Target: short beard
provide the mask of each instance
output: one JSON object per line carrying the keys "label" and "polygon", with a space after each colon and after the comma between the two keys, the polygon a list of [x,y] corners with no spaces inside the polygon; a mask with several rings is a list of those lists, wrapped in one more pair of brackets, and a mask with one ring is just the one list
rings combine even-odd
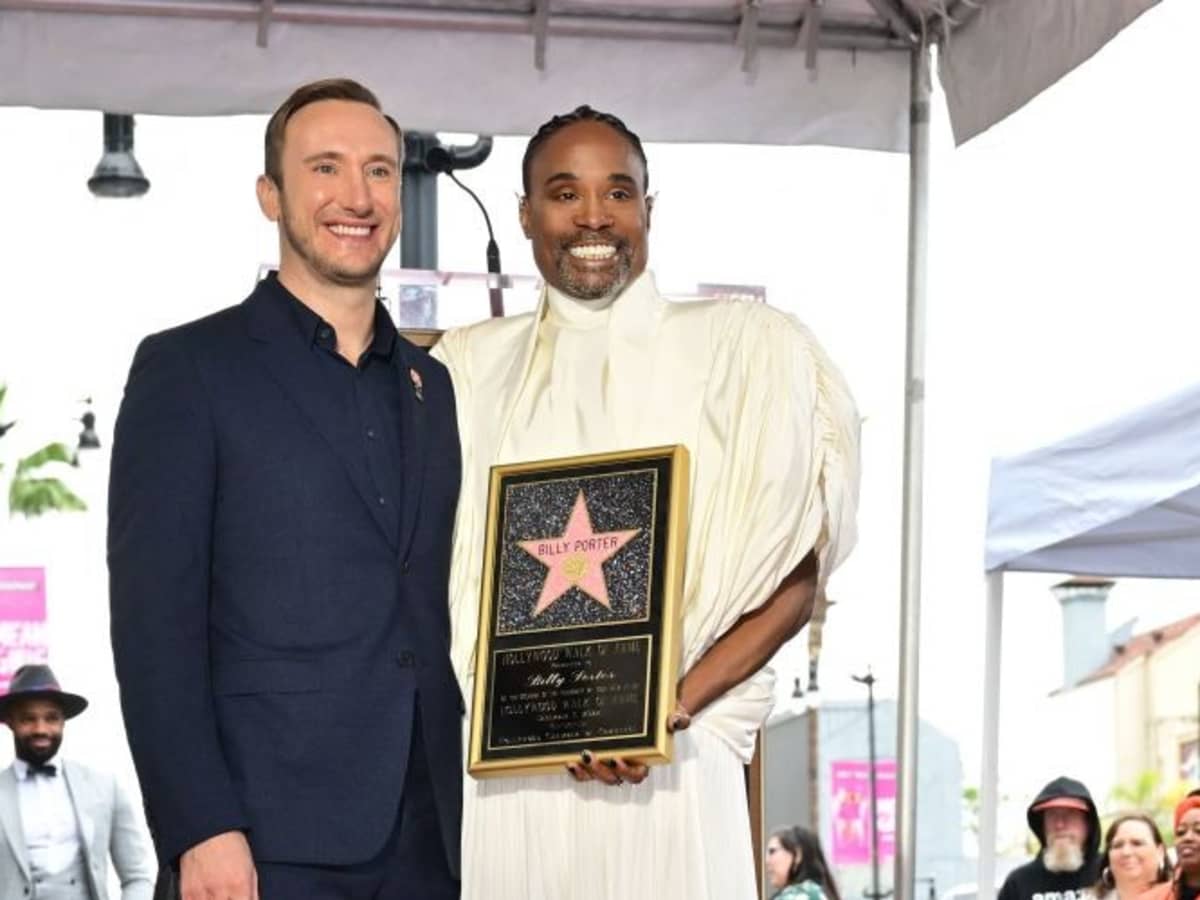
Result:
{"label": "short beard", "polygon": [[30,738],[19,738],[14,735],[14,755],[18,758],[33,766],[42,766],[56,755],[61,745],[61,736],[52,738],[50,744],[45,749],[34,747]]}
{"label": "short beard", "polygon": [[375,284],[386,255],[386,251],[371,265],[364,270],[350,270],[337,267],[319,256],[312,247],[306,245],[291,227],[288,207],[281,190],[280,195],[280,224],[285,238],[296,254],[307,262],[312,270],[334,284],[346,287],[358,287]]}
{"label": "short beard", "polygon": [[581,241],[577,236],[559,243],[556,262],[560,290],[577,300],[586,301],[612,300],[627,286],[632,270],[632,255],[628,243],[620,242],[616,247],[616,254],[618,261],[618,268],[610,282],[606,286],[576,280],[570,266],[569,247]]}
{"label": "short beard", "polygon": [[1050,843],[1044,850],[1042,854],[1043,864],[1048,871],[1058,873],[1070,873],[1079,871],[1084,866],[1084,857],[1082,849],[1078,844],[1071,840],[1058,839]]}

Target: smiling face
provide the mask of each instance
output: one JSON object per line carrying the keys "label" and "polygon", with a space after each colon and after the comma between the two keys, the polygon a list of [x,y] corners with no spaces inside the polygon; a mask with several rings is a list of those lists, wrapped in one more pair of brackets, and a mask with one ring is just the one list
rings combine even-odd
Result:
{"label": "smiling face", "polygon": [[1158,869],[1162,862],[1163,850],[1156,842],[1153,831],[1147,823],[1138,819],[1128,819],[1118,825],[1110,841],[1107,862],[1116,885],[1123,893],[1128,893],[1139,887],[1147,888],[1153,884]]}
{"label": "smiling face", "polygon": [[62,708],[55,702],[45,699],[26,699],[11,705],[7,722],[14,735],[14,752],[16,757],[34,765],[44,764],[55,756],[62,742],[65,718]]}
{"label": "smiling face", "polygon": [[646,269],[651,205],[645,194],[645,168],[630,142],[614,128],[601,122],[583,120],[567,126],[549,137],[530,162],[529,195],[522,200],[520,211],[521,225],[532,246],[535,262],[545,282],[575,299],[590,301],[612,298]]}
{"label": "smiling face", "polygon": [[782,846],[778,837],[773,836],[769,839],[766,849],[766,873],[771,886],[777,890],[783,888],[788,882],[791,875],[793,864],[796,860],[795,855]]}
{"label": "smiling face", "polygon": [[1175,830],[1175,847],[1179,865],[1191,885],[1200,884],[1200,808],[1189,809],[1181,818]]}
{"label": "smiling face", "polygon": [[314,289],[323,286],[372,287],[384,259],[400,230],[400,168],[398,139],[396,132],[381,113],[365,103],[345,100],[321,100],[300,108],[286,123],[280,162],[282,185],[265,175],[258,179],[258,197],[265,216],[279,223],[281,238],[280,280]]}

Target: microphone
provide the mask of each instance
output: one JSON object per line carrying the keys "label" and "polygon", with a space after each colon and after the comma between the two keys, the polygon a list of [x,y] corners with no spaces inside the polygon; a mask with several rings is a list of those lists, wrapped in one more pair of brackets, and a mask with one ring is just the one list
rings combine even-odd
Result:
{"label": "microphone", "polygon": [[490,153],[492,145],[491,137],[480,137],[473,146],[464,149],[447,147],[436,143],[427,150],[424,160],[425,167],[435,173],[444,174],[471,197],[483,215],[488,235],[486,254],[487,270],[489,274],[488,285],[490,313],[492,317],[502,317],[504,313],[501,279],[501,266],[500,253],[487,210],[477,195],[454,174],[456,168],[471,168],[483,162]]}

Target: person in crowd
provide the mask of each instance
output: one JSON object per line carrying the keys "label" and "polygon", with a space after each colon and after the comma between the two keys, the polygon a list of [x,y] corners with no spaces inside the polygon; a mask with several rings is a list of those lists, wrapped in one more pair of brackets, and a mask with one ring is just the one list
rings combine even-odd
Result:
{"label": "person in crowd", "polygon": [[1098,878],[1101,860],[1099,848],[1101,838],[1099,817],[1089,791],[1082,783],[1067,777],[1059,777],[1048,783],[1029,806],[1027,816],[1028,825],[1038,839],[1040,848],[1036,857],[1009,873],[1000,890],[997,900],[1080,900],[1089,895]]}
{"label": "person in crowd", "polygon": [[1140,900],[1196,900],[1200,895],[1200,790],[1194,790],[1177,805],[1174,814],[1174,828],[1175,850],[1177,860],[1173,876],[1164,883],[1154,886],[1141,895]]}
{"label": "person in crowd", "polygon": [[368,900],[457,898],[460,826],[462,702],[450,663],[447,586],[460,460],[451,384],[444,368],[401,337],[375,292],[380,266],[399,235],[402,135],[372,92],[354,81],[335,79],[300,86],[277,110],[266,126],[264,172],[257,181],[258,205],[279,232],[280,266],[243,303],[145,339],[135,355],[115,430],[109,504],[109,557],[113,647],[125,723],[160,861],[178,873],[184,900]]}
{"label": "person in crowd", "polygon": [[762,303],[726,300],[672,304],[660,294],[647,267],[651,208],[646,157],[639,139],[618,117],[584,106],[550,120],[529,140],[523,162],[520,221],[545,285],[537,311],[447,332],[432,353],[451,370],[463,440],[463,488],[456,521],[451,587],[454,665],[470,696],[491,465],[682,443],[690,453],[690,505],[682,602],[682,677],[665,725],[674,731],[673,762],[648,768],[638,760],[602,759],[586,748],[564,773],[467,781],[464,798],[463,894],[472,900],[747,900],[757,894],[743,771],[771,706],[773,677],[766,661],[808,621],[818,590],[852,545],[858,481],[858,417],[841,374],[799,321]]}
{"label": "person in crowd", "polygon": [[1117,817],[1110,825],[1105,834],[1102,853],[1103,865],[1099,879],[1093,890],[1096,900],[1133,900],[1154,885],[1169,880],[1170,872],[1164,841],[1157,825],[1150,816],[1140,813],[1125,813]]}
{"label": "person in crowd", "polygon": [[776,830],[769,839],[765,851],[767,880],[773,891],[772,900],[842,900],[816,833],[799,825]]}
{"label": "person in crowd", "polygon": [[63,691],[49,665],[33,664],[20,667],[13,675],[8,692],[0,700],[0,717],[13,733],[15,759],[12,765],[0,773],[0,831],[7,840],[0,840],[0,900],[106,900],[108,896],[108,860],[110,855],[121,885],[120,900],[150,900],[153,892],[153,867],[133,806],[112,776],[59,755],[67,721],[82,713],[89,704],[83,696]]}

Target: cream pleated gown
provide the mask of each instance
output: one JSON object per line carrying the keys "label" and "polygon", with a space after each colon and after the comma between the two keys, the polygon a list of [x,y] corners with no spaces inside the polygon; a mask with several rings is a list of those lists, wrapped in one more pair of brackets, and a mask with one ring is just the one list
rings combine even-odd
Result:
{"label": "cream pleated gown", "polygon": [[[684,672],[741,616],[761,604],[811,549],[817,548],[822,582],[853,545],[858,476],[858,418],[842,378],[807,331],[794,319],[760,303],[732,301],[667,303],[647,272],[608,305],[581,303],[547,288],[536,312],[449,331],[433,351],[453,376],[463,449],[463,477],[451,574],[452,657],[469,702],[477,624],[489,467],[494,464],[681,443],[691,452],[690,507],[683,598]],[[771,705],[773,674],[766,668],[706,708],[675,739],[673,764],[653,767],[642,785],[575,783],[566,773],[464,782],[463,897],[467,900],[750,900],[757,897],[743,771]]]}

